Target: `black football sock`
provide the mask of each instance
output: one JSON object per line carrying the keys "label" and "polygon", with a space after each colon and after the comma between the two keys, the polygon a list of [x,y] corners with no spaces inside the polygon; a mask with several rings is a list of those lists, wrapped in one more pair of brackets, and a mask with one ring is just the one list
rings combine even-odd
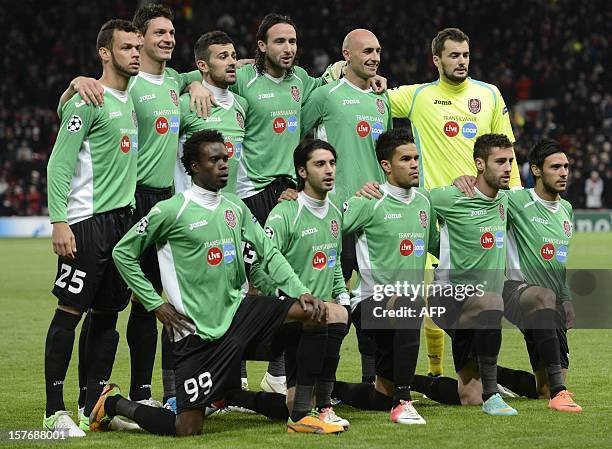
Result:
{"label": "black football sock", "polygon": [[148,399],[152,396],[151,391],[152,374],[155,358],[158,334],[156,317],[154,313],[146,310],[143,305],[135,301],[131,301],[131,309],[127,325],[126,336],[130,352],[131,370],[130,398],[135,401],[144,399]]}
{"label": "black football sock", "polygon": [[377,391],[374,385],[369,383],[351,383],[336,381],[332,396],[339,398],[346,404],[359,409],[366,410],[391,411],[393,399]]}
{"label": "black football sock", "polygon": [[529,372],[520,370],[516,370],[498,366],[497,369],[497,380],[499,384],[509,389],[513,392],[521,396],[533,399],[537,399],[538,395],[535,376]]}
{"label": "black football sock", "polygon": [[51,321],[48,331],[45,344],[45,374],[46,396],[46,417],[50,416],[59,410],[65,410],[65,406],[63,398],[63,386],[72,353],[75,335],[75,329],[80,320],[81,316],[72,314],[59,309],[57,309]]}
{"label": "black football sock", "polygon": [[166,403],[169,398],[176,396],[175,387],[174,362],[173,357],[173,344],[168,337],[166,330],[162,327],[161,342],[162,366],[162,380],[164,392],[163,393],[163,402]]}
{"label": "black football sock", "polygon": [[284,355],[285,371],[287,388],[294,387],[296,383],[297,369],[297,361],[296,357],[299,344],[302,333],[302,323],[298,322],[290,322],[282,325],[279,337],[283,343],[284,347],[283,357]]}
{"label": "black football sock", "polygon": [[555,326],[557,314],[556,310],[547,308],[545,309],[539,309],[532,313],[528,320],[527,325],[531,327],[534,340],[537,346],[538,353],[547,374],[551,399],[555,397],[560,391],[565,390],[561,367],[560,356],[560,348]]}
{"label": "black football sock", "polygon": [[289,414],[286,404],[286,396],[278,393],[259,392],[237,389],[228,391],[225,401],[227,405],[239,406],[253,411],[274,420],[288,420]]}
{"label": "black football sock", "polygon": [[107,397],[104,404],[106,413],[110,416],[120,415],[135,421],[140,427],[149,432],[157,435],[176,436],[176,415],[170,410],[163,408],[152,407],[126,399],[119,395]]}
{"label": "black football sock", "polygon": [[291,418],[294,422],[298,421],[310,412],[312,397],[316,380],[320,374],[322,369],[326,352],[327,342],[327,326],[319,326],[317,327],[307,327],[303,328],[296,355],[297,369],[294,404],[291,414]]}
{"label": "black football sock", "polygon": [[115,329],[118,316],[116,312],[112,313],[92,313],[87,341],[86,356],[88,367],[88,376],[85,408],[84,415],[89,416],[111,374],[116,353],[119,336]]}
{"label": "black football sock", "polygon": [[414,329],[394,329],[393,346],[394,353],[393,362],[393,373],[395,388],[394,387],[393,407],[397,406],[401,400],[410,401],[411,399],[410,389],[413,381],[418,357],[420,340],[420,328]]}
{"label": "black football sock", "polygon": [[241,379],[245,379],[248,378],[247,368],[247,364],[246,360],[242,360],[241,363]]}
{"label": "black football sock", "polygon": [[412,390],[419,392],[425,395],[429,398],[441,404],[454,405],[462,405],[458,393],[458,381],[452,378],[440,376],[436,377],[430,376],[417,375],[415,374],[412,385]]}
{"label": "black football sock", "polygon": [[362,382],[369,383],[374,383],[376,375],[375,354],[376,349],[374,340],[364,333],[364,331],[355,326],[358,343],[358,347],[361,357],[362,378]]}
{"label": "black football sock", "polygon": [[320,409],[331,407],[331,395],[336,377],[336,372],[340,358],[340,350],[343,339],[347,331],[347,325],[344,323],[335,323],[327,325],[327,348],[322,370],[316,382],[316,407]]}
{"label": "black football sock", "polygon": [[281,355],[275,359],[269,362],[268,366],[267,373],[272,376],[277,377],[285,376],[285,364],[283,355]]}
{"label": "black football sock", "polygon": [[483,389],[482,397],[484,402],[498,392],[497,381],[497,359],[501,344],[502,337],[501,332],[501,319],[504,312],[497,310],[487,310],[480,313],[476,318],[474,333],[474,353],[475,351]]}
{"label": "black football sock", "polygon": [[86,351],[86,344],[90,320],[90,314],[87,313],[81,325],[81,330],[79,335],[78,350],[79,359],[78,364],[79,395],[78,400],[78,407],[83,409],[85,403],[87,384],[87,374]]}

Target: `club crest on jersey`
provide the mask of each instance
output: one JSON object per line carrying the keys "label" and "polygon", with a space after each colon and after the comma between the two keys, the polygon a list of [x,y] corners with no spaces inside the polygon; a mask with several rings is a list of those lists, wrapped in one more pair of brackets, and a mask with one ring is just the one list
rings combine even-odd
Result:
{"label": "club crest on jersey", "polygon": [[426,228],[428,225],[428,216],[426,211],[422,210],[420,210],[419,215],[420,223],[423,228]]}
{"label": "club crest on jersey", "polygon": [[571,237],[572,233],[572,228],[571,224],[568,220],[564,220],[563,225],[564,232],[567,237]]}
{"label": "club crest on jersey", "polygon": [[499,214],[501,221],[504,221],[505,219],[505,209],[502,203],[501,205],[500,203],[499,208]]}
{"label": "club crest on jersey", "polygon": [[175,106],[178,106],[178,102],[179,102],[177,94],[175,90],[173,89],[169,90],[170,96]]}
{"label": "club crest on jersey", "polygon": [[235,228],[236,224],[236,216],[233,210],[225,210],[224,215],[226,223],[231,229]]}
{"label": "club crest on jersey", "polygon": [[133,109],[132,111],[132,116],[133,122],[135,127],[138,127],[138,122],[136,113]]}
{"label": "club crest on jersey", "polygon": [[299,102],[300,100],[300,92],[298,87],[294,85],[290,87],[290,89],[292,97],[296,102]]}
{"label": "club crest on jersey", "polygon": [[380,114],[384,114],[385,112],[385,106],[384,102],[380,99],[377,99],[376,101],[376,105],[377,109]]}
{"label": "club crest on jersey", "polygon": [[334,219],[332,219],[330,223],[330,229],[332,234],[334,238],[337,238],[339,233],[339,226],[338,222]]}
{"label": "club crest on jersey", "polygon": [[236,120],[240,128],[243,129],[245,128],[244,119],[244,118],[241,113],[237,112],[236,115]]}
{"label": "club crest on jersey", "polygon": [[468,107],[471,113],[476,114],[480,112],[481,110],[481,100],[479,99],[473,98],[475,99],[470,99],[468,102]]}

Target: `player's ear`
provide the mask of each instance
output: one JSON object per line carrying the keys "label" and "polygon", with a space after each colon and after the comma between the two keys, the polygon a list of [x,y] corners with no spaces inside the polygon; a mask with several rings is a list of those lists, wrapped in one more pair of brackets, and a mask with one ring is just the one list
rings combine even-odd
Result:
{"label": "player's ear", "polygon": [[475,159],[475,164],[478,171],[480,173],[484,172],[485,170],[486,163],[484,159],[478,157],[478,158]]}
{"label": "player's ear", "polygon": [[350,60],[350,53],[348,49],[344,48],[343,50],[342,48],[342,54],[344,58],[347,62]]}
{"label": "player's ear", "polygon": [[266,52],[266,43],[262,40],[258,40],[257,44],[259,51],[263,53]]}
{"label": "player's ear", "polygon": [[380,163],[381,166],[386,175],[391,173],[391,163],[387,160],[382,160]]}
{"label": "player's ear", "polygon": [[298,167],[298,175],[305,180],[307,176],[307,172],[306,167],[302,166],[300,167]]}
{"label": "player's ear", "polygon": [[103,62],[110,60],[111,56],[111,54],[110,50],[105,47],[101,47],[98,49],[98,53],[100,58]]}
{"label": "player's ear", "polygon": [[432,58],[434,65],[439,68],[440,61],[440,57],[439,56],[434,54]]}
{"label": "player's ear", "polygon": [[200,59],[196,61],[196,65],[199,71],[203,73],[208,73],[209,69],[208,65],[206,62],[206,61]]}
{"label": "player's ear", "polygon": [[530,169],[534,177],[539,177],[542,175],[542,171],[537,165],[533,164],[530,167]]}

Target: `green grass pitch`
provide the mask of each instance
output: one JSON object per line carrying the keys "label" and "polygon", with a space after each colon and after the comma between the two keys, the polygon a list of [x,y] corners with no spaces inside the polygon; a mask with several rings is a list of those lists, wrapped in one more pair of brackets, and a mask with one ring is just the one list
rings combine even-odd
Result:
{"label": "green grass pitch", "polygon": [[[172,439],[150,435],[143,432],[93,434],[84,439],[52,443],[7,441],[7,430],[40,429],[44,408],[43,352],[46,333],[56,302],[50,292],[56,264],[49,240],[45,239],[0,240],[0,264],[2,271],[0,326],[0,447],[119,447],[123,449],[204,447],[208,449],[271,448],[366,448],[375,447],[446,448],[451,447],[486,448],[548,447],[561,448],[612,447],[612,330],[570,330],[571,365],[568,386],[585,411],[578,415],[548,411],[546,401],[516,399],[508,401],[520,411],[517,417],[488,417],[477,407],[442,406],[415,394],[417,408],[427,421],[426,426],[398,426],[390,423],[388,413],[359,411],[347,406],[339,406],[336,412],[352,421],[350,430],[339,436],[287,435],[283,422],[271,422],[261,416],[231,413],[206,419],[203,436],[181,439]],[[572,244],[569,264],[571,268],[612,268],[612,233],[598,234],[576,234]],[[521,334],[514,329],[504,331],[500,365],[530,370]],[[121,337],[112,381],[129,389],[129,354],[124,336],[128,312],[120,315],[118,327]],[[353,333],[344,341],[338,379],[357,381],[360,377],[360,363]],[[76,414],[77,382],[77,341],[65,386],[66,405]],[[257,388],[266,364],[253,362],[248,365],[250,386]],[[161,398],[161,370],[158,359],[154,373],[154,395]],[[418,372],[426,373],[425,343],[423,339]],[[445,356],[445,373],[453,375],[451,357],[447,349]]]}

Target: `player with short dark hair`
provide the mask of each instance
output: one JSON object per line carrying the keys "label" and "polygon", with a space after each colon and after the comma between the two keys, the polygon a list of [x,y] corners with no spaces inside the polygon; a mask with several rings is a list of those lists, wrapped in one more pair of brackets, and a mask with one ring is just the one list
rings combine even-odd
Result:
{"label": "player with short dark hair", "polygon": [[429,296],[429,306],[444,307],[447,312],[443,317],[434,318],[435,322],[448,333],[452,340],[454,365],[458,376],[458,393],[462,404],[481,404],[484,412],[491,415],[517,415],[516,410],[506,404],[499,394],[497,383],[497,359],[501,343],[501,321],[504,309],[502,294],[505,265],[506,231],[506,216],[508,208],[508,196],[504,191],[509,185],[514,154],[511,141],[503,134],[486,134],[478,138],[474,146],[473,157],[478,173],[476,184],[476,195],[470,198],[453,186],[433,189],[429,192],[440,222],[440,264],[437,269],[433,292]]}
{"label": "player with short dark hair", "polygon": [[[421,186],[429,189],[449,185],[456,178],[465,174],[476,175],[472,155],[474,142],[477,137],[489,133],[505,134],[511,142],[515,141],[507,107],[497,87],[468,77],[470,58],[469,37],[458,28],[447,28],[438,32],[432,41],[432,59],[439,72],[439,79],[429,83],[407,85],[392,89],[388,93],[393,118],[409,118],[420,156]],[[429,372],[433,375],[441,375],[444,340],[443,332],[431,325],[431,320],[425,319],[429,364]],[[517,165],[513,161],[510,188],[520,186],[520,177]]]}
{"label": "player with short dark hair", "polygon": [[[342,238],[341,233],[342,213],[328,194],[334,187],[337,157],[335,148],[327,142],[317,139],[306,139],[296,147],[293,157],[299,191],[297,201],[283,201],[272,210],[265,225],[265,232],[291,265],[302,282],[318,297],[326,301],[330,313],[327,329],[327,343],[324,362],[313,379],[296,378],[297,368],[306,361],[297,357],[298,346],[307,335],[307,330],[296,324],[285,331],[287,341],[285,355],[287,382],[287,402],[290,410],[299,407],[309,408],[315,391],[315,405],[322,421],[348,427],[348,421],[336,415],[331,403],[331,394],[340,357],[340,348],[347,331],[348,313],[340,303],[349,301],[342,274],[340,259]],[[259,263],[255,263],[251,271],[252,279],[255,285],[266,285],[268,290],[277,288],[274,284],[262,278]]]}
{"label": "player with short dark hair", "polygon": [[[219,192],[228,181],[228,154],[221,134],[213,130],[204,130],[194,134],[185,144],[183,162],[193,178],[192,188],[154,206],[151,211],[129,230],[113,251],[113,257],[124,279],[139,296],[148,310],[154,312],[174,341],[173,350],[178,413],[137,403],[123,398],[114,383],[105,388],[90,418],[92,430],[104,430],[111,416],[119,414],[134,420],[143,428],[155,434],[183,436],[201,434],[205,407],[213,402],[236,394],[253,396],[261,393],[242,391],[237,373],[243,358],[268,359],[281,349],[283,342],[279,338],[279,331],[283,322],[299,321],[306,328],[324,330],[328,314],[326,304],[313,297],[266,235],[242,201],[232,194]],[[242,240],[250,242],[257,249],[264,270],[279,287],[298,300],[247,295],[247,284],[241,249]],[[139,256],[149,245],[158,245],[160,249],[160,267],[169,302],[165,302],[146,278],[139,264]],[[295,409],[287,431],[313,433],[335,433],[343,431],[342,427],[324,423],[305,411],[295,417]],[[321,362],[324,354],[317,345],[317,340],[300,346],[299,356],[306,360],[306,372]]]}
{"label": "player with short dark hair", "polygon": [[[368,410],[390,410],[390,421],[400,424],[426,424],[412,404],[411,391],[417,362],[425,293],[422,289],[424,278],[427,252],[438,253],[438,234],[436,228],[436,216],[427,191],[419,188],[419,158],[414,141],[406,129],[393,129],[381,134],[376,144],[376,155],[388,181],[381,186],[382,199],[367,199],[363,197],[352,197],[344,204],[343,231],[356,233],[357,253],[359,267],[358,282],[351,299],[352,322],[375,342],[376,383],[353,384],[337,381],[334,395],[349,405]],[[395,311],[405,308],[417,312],[395,323],[380,318],[381,309]],[[380,293],[397,284],[415,286],[412,292]]]}
{"label": "player with short dark hair", "polygon": [[79,94],[74,95],[63,105],[59,133],[48,163],[48,187],[50,220],[53,225],[53,248],[58,257],[58,267],[53,293],[58,299],[58,305],[48,331],[45,347],[45,375],[47,402],[43,427],[49,430],[65,430],[69,436],[85,436],[72,420],[63,402],[63,384],[71,356],[76,327],[83,313],[90,309],[89,339],[82,349],[88,363],[81,362],[89,392],[84,405],[91,411],[104,382],[110,377],[118,341],[118,334],[115,329],[118,313],[128,305],[129,292],[111,259],[111,250],[131,224],[137,173],[138,133],[134,104],[127,92],[129,78],[139,72],[141,43],[135,27],[126,20],[110,20],[102,26],[97,39],[98,54],[104,70],[99,82],[104,88],[104,106],[97,108],[84,102]]}

